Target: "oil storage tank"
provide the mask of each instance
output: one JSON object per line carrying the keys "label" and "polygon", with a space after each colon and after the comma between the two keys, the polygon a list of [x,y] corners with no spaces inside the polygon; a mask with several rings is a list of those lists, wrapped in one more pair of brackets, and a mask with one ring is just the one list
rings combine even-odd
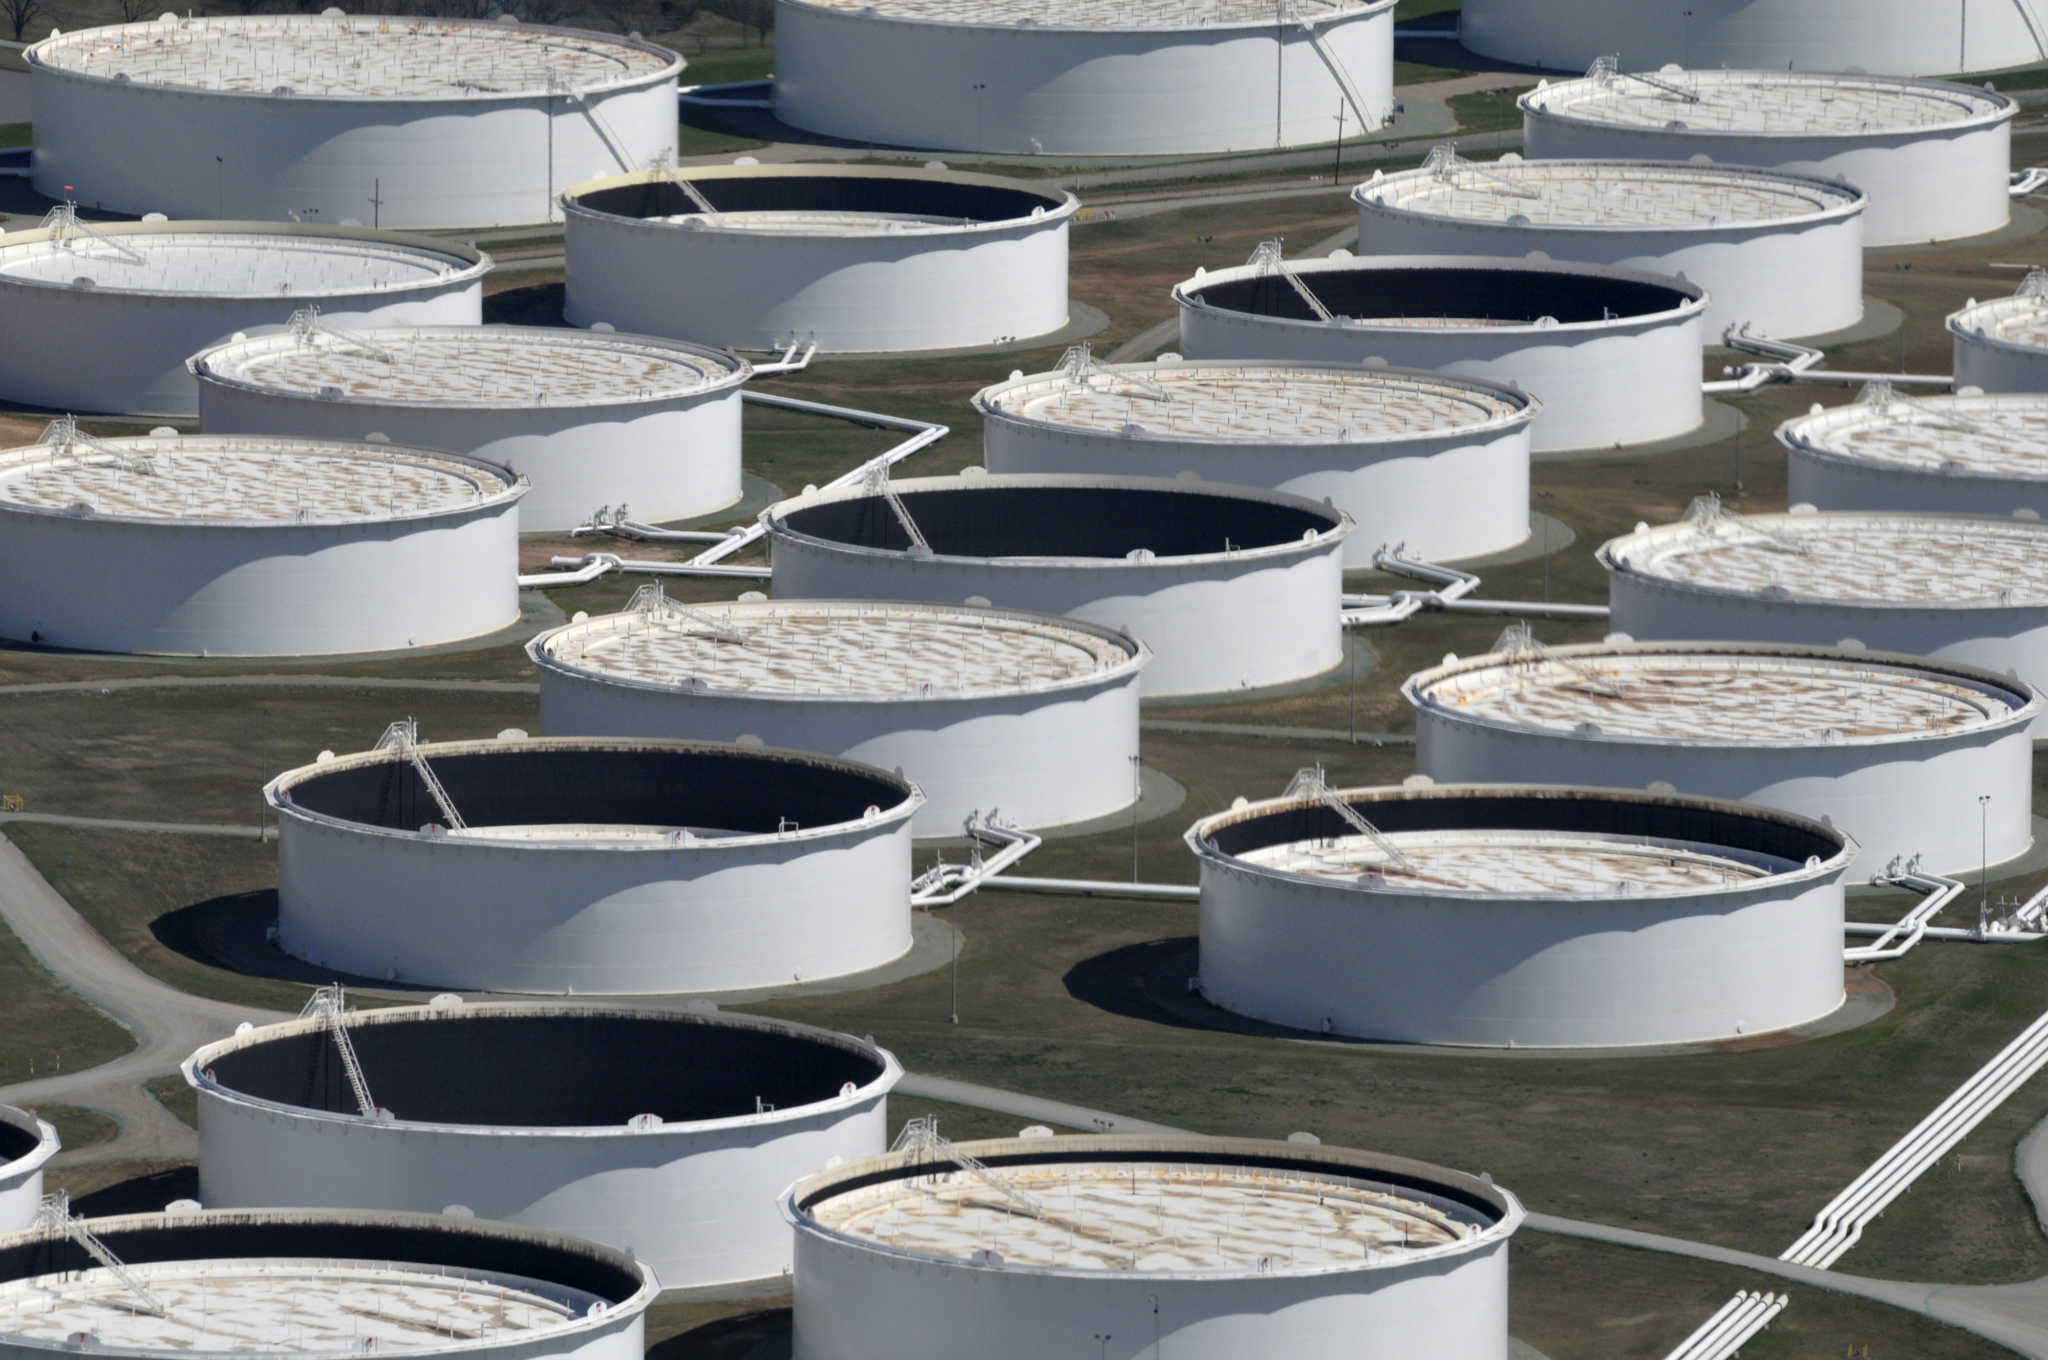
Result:
{"label": "oil storage tank", "polygon": [[531,1228],[439,1215],[270,1210],[169,1212],[76,1220],[0,1235],[0,1352],[13,1360],[75,1354],[136,1358],[171,1354],[267,1357],[461,1357],[484,1360],[640,1360],[645,1344],[644,1313],[659,1289],[651,1271],[624,1252]]}
{"label": "oil storage tank", "polygon": [[355,976],[457,988],[560,993],[676,993],[750,989],[851,975],[892,962],[910,949],[910,820],[922,799],[909,780],[852,761],[754,746],[610,738],[523,738],[418,744],[414,726],[401,721],[370,751],[323,759],[273,778],[263,793],[278,822],[279,945],[303,960]]}
{"label": "oil storage tank", "polygon": [[567,321],[754,351],[812,339],[825,351],[883,352],[983,346],[1044,336],[1068,324],[1068,226],[1079,202],[1071,193],[1030,182],[955,172],[935,163],[924,168],[830,164],[750,164],[619,175],[577,185],[564,193]]}
{"label": "oil storage tank", "polygon": [[503,469],[470,457],[377,443],[164,433],[104,440],[82,434],[69,419],[53,422],[40,443],[0,452],[0,637],[90,651],[198,655],[311,655],[398,650],[472,639],[512,625],[518,618],[517,564],[518,506],[526,485]]}
{"label": "oil storage tank", "polygon": [[[902,1075],[894,1056],[867,1041],[785,1022],[715,1011],[631,1010],[594,1005],[437,1003],[366,1010],[341,1009],[337,1009],[244,1032],[201,1048],[183,1063],[183,1077],[196,1093],[200,1136],[200,1199],[213,1209],[285,1205],[435,1211],[458,1204],[475,1214],[605,1243],[649,1265],[667,1290],[779,1277],[791,1264],[791,1239],[774,1206],[782,1188],[821,1164],[875,1155],[886,1146],[886,1097]],[[346,1072],[336,1026],[346,1039],[374,1108],[365,1115]]]}
{"label": "oil storage tank", "polygon": [[1342,660],[1342,548],[1352,523],[1341,511],[1304,497],[1196,481],[1148,478],[962,475],[826,490],[783,501],[763,512],[777,597],[964,602],[1063,614],[1129,634],[1153,651],[1141,683],[1147,697],[1231,691],[1295,682],[1333,670]]}
{"label": "oil storage tank", "polygon": [[27,1227],[35,1221],[43,1198],[45,1164],[59,1151],[59,1138],[54,1128],[29,1111],[0,1104],[0,1233]]}
{"label": "oil storage tank", "polygon": [[635,37],[513,22],[347,14],[331,7],[320,14],[178,16],[54,34],[28,50],[35,131],[32,183],[42,195],[118,212],[193,218],[244,218],[412,228],[488,227],[549,221],[558,187],[597,175],[642,169],[676,154],[679,56]]}
{"label": "oil storage tank", "polygon": [[296,309],[315,306],[328,326],[475,324],[481,320],[482,278],[492,265],[488,255],[451,240],[306,224],[192,221],[86,223],[59,207],[40,229],[0,236],[0,326],[23,340],[0,351],[0,400],[57,411],[145,413],[187,418],[198,412],[198,387],[184,364],[189,355],[243,333],[285,328]]}
{"label": "oil storage tank", "polygon": [[[795,1233],[794,1360],[1042,1360],[1049,1356],[1093,1355],[1132,1360],[1158,1353],[1193,1360],[1285,1355],[1300,1360],[1389,1360],[1416,1355],[1501,1360],[1507,1355],[1507,1251],[1525,1215],[1519,1200],[1490,1180],[1408,1159],[1305,1142],[1185,1137],[1052,1137],[944,1144],[933,1131],[899,1151],[826,1170],[790,1187],[781,1203]],[[970,1158],[984,1173],[971,1175],[956,1158]]]}
{"label": "oil storage tank", "polygon": [[1952,343],[1954,381],[1959,391],[1974,388],[1988,392],[2048,392],[2048,271],[2032,269],[2012,296],[1981,302],[1973,298],[1945,321]]}
{"label": "oil storage tank", "polygon": [[186,361],[199,386],[201,424],[211,432],[360,438],[374,432],[402,443],[466,452],[506,466],[531,483],[520,513],[524,532],[558,532],[585,524],[600,507],[629,504],[638,518],[657,523],[706,515],[734,504],[741,497],[741,387],[752,369],[728,352],[660,338],[511,325],[406,327],[340,331],[301,313],[290,330],[210,348]]}
{"label": "oil storage tank", "polygon": [[1688,70],[1667,66],[1646,78],[1602,66],[1583,78],[1543,84],[1521,97],[1526,151],[1531,158],[1619,158],[1760,166],[1852,183],[1868,197],[1863,226],[1865,246],[1892,246],[1973,236],[2003,228],[2010,217],[2011,125],[2017,106],[2011,98],[1982,87],[1883,75],[1811,73],[1781,70]]}
{"label": "oil storage tank", "polygon": [[882,0],[777,0],[775,112],[784,124],[861,143],[989,153],[1093,156],[1258,150],[1331,141],[1340,108],[1355,131],[1377,129],[1393,117],[1393,0],[1299,0],[1279,9],[1250,0],[1207,0],[1171,5],[1120,5],[1101,0]]}
{"label": "oil storage tank", "polygon": [[1715,339],[1736,325],[1778,337],[1821,334],[1854,326],[1862,317],[1864,194],[1855,188],[1824,178],[1741,166],[1589,159],[1525,160],[1515,152],[1485,163],[1463,159],[1443,145],[1418,169],[1374,176],[1352,192],[1359,209],[1361,254],[1513,256],[1538,253],[1547,258],[1619,266],[1690,279],[1707,289],[1706,332]]}
{"label": "oil storage tank", "polygon": [[1843,877],[1854,848],[1843,832],[1786,812],[1665,794],[1543,785],[1486,784],[1330,790],[1316,770],[1298,778],[1282,798],[1239,806],[1196,823],[1186,836],[1201,865],[1200,988],[1209,1001],[1234,1012],[1298,1030],[1394,1042],[1512,1047],[1615,1047],[1710,1041],[1789,1028],[1830,1014],[1843,1003]]}
{"label": "oil storage tank", "polygon": [[1687,794],[1762,804],[1834,824],[1857,841],[1856,873],[1866,878],[1917,856],[1929,871],[1948,874],[2010,860],[2028,851],[2032,838],[2031,730],[2042,704],[2027,684],[1960,662],[1851,649],[1744,642],[1607,642],[1548,648],[1511,629],[1507,645],[1485,655],[1453,659],[1407,679],[1401,693],[1415,711],[1418,770],[1440,781],[1462,783],[1546,781],[1639,789],[1658,782]]}
{"label": "oil storage tank", "polygon": [[904,772],[926,796],[911,825],[919,836],[957,836],[973,813],[995,814],[1026,828],[1082,823],[1124,809],[1135,798],[1139,680],[1150,655],[1141,643],[1111,629],[1057,616],[945,604],[783,599],[682,606],[645,587],[626,611],[566,624],[535,637],[526,648],[541,676],[541,728],[550,735],[602,734],[716,740],[755,738],[777,746],[824,752]]}
{"label": "oil storage tank", "polygon": [[1827,410],[1816,405],[1809,415],[1784,422],[1776,434],[1788,460],[1788,502],[1832,510],[1918,510],[2005,515],[2021,509],[2048,513],[2048,394],[1910,396],[1882,383],[1867,387],[1855,403]]}
{"label": "oil storage tank", "polygon": [[1175,287],[1181,349],[1194,360],[1234,358],[1394,365],[1513,385],[1544,403],[1531,432],[1537,452],[1653,442],[1689,433],[1703,421],[1701,378],[1707,293],[1698,283],[1613,266],[1447,255],[1282,260],[1276,243],[1267,243],[1246,266],[1201,272]]}
{"label": "oil storage tank", "polygon": [[983,418],[985,462],[997,474],[1193,475],[1208,481],[1268,487],[1326,501],[1351,516],[1356,527],[1346,541],[1345,566],[1368,568],[1379,547],[1400,543],[1427,561],[1456,560],[1512,548],[1529,538],[1529,430],[1541,406],[1533,397],[1499,383],[1412,371],[1320,363],[1247,360],[1180,361],[1175,355],[1149,364],[1104,364],[1077,350],[1061,368],[989,386],[974,398]]}

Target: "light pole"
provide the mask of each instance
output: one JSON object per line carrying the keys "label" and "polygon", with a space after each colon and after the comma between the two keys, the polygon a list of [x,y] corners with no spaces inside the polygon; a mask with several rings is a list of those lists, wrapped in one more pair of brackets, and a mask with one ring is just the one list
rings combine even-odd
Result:
{"label": "light pole", "polygon": [[952,934],[952,942],[949,985],[949,1006],[950,1024],[958,1025],[957,984],[958,974],[957,970],[961,933],[958,926],[948,920],[947,925]]}
{"label": "light pole", "polygon": [[224,202],[224,156],[217,154],[215,158],[217,170],[216,176],[217,194],[217,205],[216,216],[217,220],[225,219]]}
{"label": "light pole", "polygon": [[975,82],[971,87],[977,97],[977,122],[975,144],[977,151],[984,151],[984,110],[986,82]]}
{"label": "light pole", "polygon": [[1550,527],[1551,518],[1546,509],[1554,497],[1554,493],[1547,490],[1539,490],[1534,493],[1541,507],[1546,507],[1538,512],[1541,523],[1543,583],[1542,588],[1542,598],[1547,603],[1551,596]]}
{"label": "light pole", "polygon": [[1140,757],[1136,753],[1128,757],[1133,771],[1133,797],[1131,819],[1131,854],[1132,876],[1131,880],[1134,884],[1139,881],[1139,859],[1138,842],[1139,808],[1142,787]]}
{"label": "light pole", "polygon": [[1098,1342],[1101,1360],[1106,1360],[1106,1350],[1108,1342],[1113,1338],[1113,1334],[1104,1332],[1105,1333],[1093,1333],[1094,1339]]}
{"label": "light pole", "polygon": [[1340,95],[1336,117],[1337,129],[1332,183],[1334,187],[1341,183],[1341,156],[1345,117],[1345,99]]}
{"label": "light pole", "polygon": [[1980,911],[1988,908],[1988,804],[1991,796],[1981,793],[1978,797],[1980,809]]}

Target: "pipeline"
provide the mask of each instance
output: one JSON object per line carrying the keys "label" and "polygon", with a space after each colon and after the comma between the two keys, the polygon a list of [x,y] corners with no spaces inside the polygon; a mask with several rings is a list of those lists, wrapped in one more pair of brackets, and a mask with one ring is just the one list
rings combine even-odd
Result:
{"label": "pipeline", "polygon": [[1884,873],[1873,878],[1873,884],[1902,887],[1922,894],[1922,898],[1895,924],[1879,933],[1875,944],[1844,949],[1845,963],[1875,962],[1901,958],[1926,937],[1931,920],[1960,896],[1967,886],[1962,881],[1935,874],[1920,872],[1916,856],[1903,865],[1895,858]]}
{"label": "pipeline", "polygon": [[1764,357],[1771,362],[1746,364],[1724,368],[1725,380],[1703,382],[1702,391],[1709,395],[1743,394],[1779,383],[1809,383],[1858,386],[1873,382],[1925,385],[1953,388],[1953,375],[1854,372],[1819,368],[1826,358],[1822,351],[1806,346],[1751,334],[1746,323],[1740,327],[1731,326],[1724,335],[1724,343],[1730,348]]}
{"label": "pipeline", "polygon": [[[762,580],[770,579],[772,573],[770,567],[721,563],[705,564],[694,561],[678,562],[661,560],[623,559],[610,554],[592,554],[584,557],[556,556],[550,559],[550,565],[559,568],[571,568],[600,558],[608,560],[608,569],[626,574],[704,577]],[[519,584],[556,585],[577,584],[577,580],[521,576]],[[602,571],[592,571],[584,580],[594,579]],[[564,577],[575,576],[574,572],[563,572]]]}
{"label": "pipeline", "polygon": [[581,584],[594,580],[610,571],[621,569],[623,564],[616,555],[596,553],[579,558],[558,556],[551,559],[551,566],[572,569],[517,575],[517,584],[520,589],[546,588]]}
{"label": "pipeline", "polygon": [[1610,613],[1607,606],[1532,601],[1475,599],[1470,595],[1480,584],[1479,576],[1405,555],[1405,543],[1377,549],[1372,560],[1376,570],[1433,584],[1437,589],[1417,591],[1402,590],[1388,595],[1343,595],[1341,620],[1348,627],[1396,625],[1424,611],[1577,619],[1607,619]]}
{"label": "pipeline", "polygon": [[2048,167],[2031,167],[2011,173],[2009,191],[2011,197],[2016,199],[2026,197],[2048,184]]}
{"label": "pipeline", "polygon": [[1105,897],[1150,900],[1199,901],[1200,891],[1198,886],[1154,883],[1002,876],[983,881],[983,887],[1028,893],[1070,895],[1084,897]]}
{"label": "pipeline", "polygon": [[[941,859],[912,881],[912,907],[926,909],[954,904],[983,886],[989,886],[991,879],[1041,846],[1043,839],[1003,821],[997,809],[984,816],[978,809],[967,818],[963,826],[971,842],[969,862],[964,865],[948,864]],[[996,853],[985,858],[983,851],[988,844],[996,847]]]}

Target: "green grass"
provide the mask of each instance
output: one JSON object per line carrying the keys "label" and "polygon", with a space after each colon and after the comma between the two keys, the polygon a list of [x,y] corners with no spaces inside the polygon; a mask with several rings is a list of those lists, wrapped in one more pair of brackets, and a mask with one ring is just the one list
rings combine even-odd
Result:
{"label": "green grass", "polygon": [[134,1046],[127,1031],[49,974],[10,931],[0,925],[0,1085],[84,1069],[120,1057]]}
{"label": "green grass", "polygon": [[33,125],[27,122],[0,124],[0,150],[33,146]]}
{"label": "green grass", "polygon": [[1516,101],[1530,86],[1512,89],[1469,92],[1450,96],[1445,102],[1457,119],[1459,130],[1470,133],[1516,129],[1522,127],[1522,116]]}
{"label": "green grass", "polygon": [[196,1129],[197,1125],[197,1112],[196,1093],[180,1074],[172,1073],[149,1078],[144,1083],[145,1088],[154,1099],[181,1122]]}
{"label": "green grass", "polygon": [[99,1111],[65,1104],[39,1104],[32,1107],[34,1113],[54,1127],[58,1134],[63,1152],[78,1152],[110,1141],[118,1134],[120,1126],[117,1120]]}
{"label": "green grass", "polygon": [[774,48],[755,48],[715,50],[698,56],[688,56],[681,82],[686,85],[711,85],[763,80],[771,74],[774,66]]}

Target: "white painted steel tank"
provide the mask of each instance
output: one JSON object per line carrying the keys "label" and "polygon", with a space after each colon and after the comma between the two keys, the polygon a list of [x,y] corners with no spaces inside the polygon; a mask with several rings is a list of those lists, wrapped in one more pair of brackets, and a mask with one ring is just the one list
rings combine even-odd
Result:
{"label": "white painted steel tank", "polygon": [[296,309],[317,306],[328,326],[475,324],[481,320],[482,278],[492,265],[489,256],[456,241],[336,227],[244,222],[65,222],[61,210],[41,229],[0,236],[0,327],[15,339],[0,352],[0,400],[57,411],[141,413],[188,417],[198,413],[198,389],[184,363],[189,355],[243,333],[285,328]]}
{"label": "white painted steel tank", "polygon": [[1602,545],[1597,558],[1608,572],[1612,626],[1633,637],[1738,640],[1831,645],[1850,638],[1872,648],[1959,661],[2015,675],[2037,689],[2048,684],[2048,525],[2037,519],[1914,512],[1810,512],[1776,515],[1695,514],[1685,522],[1639,529]]}
{"label": "white painted steel tank", "polygon": [[55,34],[28,49],[35,131],[32,180],[39,194],[111,212],[419,228],[485,227],[549,221],[560,187],[599,175],[643,169],[676,155],[679,56],[636,37],[513,23],[347,14],[332,7],[323,13],[182,17],[167,12],[155,20]]}
{"label": "white painted steel tank", "polygon": [[[926,1150],[911,1149],[823,1171],[785,1191],[781,1209],[795,1230],[794,1360],[1042,1360],[1054,1356],[1101,1356],[1113,1360],[1243,1360],[1256,1355],[1309,1360],[1386,1360],[1422,1356],[1501,1360],[1508,1355],[1507,1246],[1525,1216],[1519,1200],[1491,1180],[1408,1159],[1299,1141],[1177,1137],[1068,1136],[984,1141],[960,1145],[1000,1189]],[[1044,1214],[1019,1213],[1019,1196]]]}
{"label": "white painted steel tank", "polygon": [[1201,867],[1200,988],[1210,1002],[1241,1015],[1299,1030],[1393,1042],[1504,1047],[1614,1047],[1706,1042],[1785,1029],[1828,1016],[1843,1003],[1843,877],[1855,848],[1841,832],[1800,816],[1746,805],[1616,789],[1498,784],[1424,786],[1314,791],[1236,807],[1198,822],[1186,835]]}
{"label": "white painted steel tank", "polygon": [[2028,685],[1975,666],[1901,654],[1749,642],[1610,642],[1516,649],[1457,659],[1408,678],[1401,693],[1415,711],[1418,770],[1444,783],[1536,782],[1639,788],[1660,782],[1684,794],[1758,803],[1834,824],[1857,841],[1856,874],[1866,878],[1918,856],[1927,871],[1953,874],[2022,856],[2032,845],[2032,728],[2042,704]]}
{"label": "white painted steel tank", "polygon": [[889,498],[859,487],[813,493],[772,505],[761,517],[770,544],[774,594],[785,599],[830,597],[973,603],[1067,615],[1132,635],[1153,651],[1141,687],[1147,697],[1232,691],[1295,682],[1325,673],[1342,662],[1342,547],[1352,523],[1342,512],[1304,497],[1199,481],[1115,477],[966,475],[896,481],[892,493],[926,545],[916,545]]}
{"label": "white painted steel tank", "polygon": [[59,1151],[60,1143],[55,1129],[30,1111],[0,1104],[0,1233],[25,1228],[34,1223],[40,1208],[44,1187],[43,1174],[46,1163]]}
{"label": "white painted steel tank", "polygon": [[1769,337],[1816,335],[1852,327],[1862,319],[1864,194],[1832,180],[1750,167],[1590,159],[1525,160],[1515,152],[1490,162],[1466,161],[1444,145],[1420,169],[1375,175],[1351,195],[1359,208],[1361,254],[1526,255],[1625,267],[1690,279],[1708,291],[1704,325],[1710,339],[1743,325]]}
{"label": "white painted steel tank", "polygon": [[1531,433],[1535,451],[1628,445],[1677,437],[1698,428],[1704,416],[1701,382],[1707,292],[1699,284],[1614,266],[1442,255],[1352,258],[1290,260],[1285,267],[1333,318],[1324,321],[1279,268],[1257,264],[1199,273],[1174,288],[1182,349],[1190,359],[1252,358],[1402,366],[1514,385],[1544,403]]}
{"label": "white painted steel tank", "polygon": [[337,331],[303,319],[289,331],[215,347],[187,360],[199,387],[201,425],[210,432],[362,437],[375,432],[402,443],[462,451],[504,465],[532,483],[520,512],[523,532],[556,532],[586,524],[601,507],[629,506],[635,518],[656,523],[697,517],[728,507],[741,498],[741,389],[752,368],[728,352],[666,339],[526,326],[444,326]]}
{"label": "white painted steel tank", "polygon": [[2010,217],[2011,125],[2017,106],[2011,98],[1980,87],[1881,75],[1800,73],[1781,70],[1685,70],[1667,66],[1647,81],[1605,69],[1585,78],[1543,84],[1521,97],[1526,151],[1531,158],[1617,158],[1762,166],[1851,183],[1868,195],[1863,230],[1865,246],[1892,246],[1973,236],[2003,228]]}
{"label": "white painted steel tank", "polygon": [[1329,364],[1232,360],[1187,362],[1170,355],[1150,364],[1111,365],[1088,361],[990,386],[974,398],[983,419],[985,462],[997,474],[1194,475],[1209,481],[1269,487],[1325,501],[1350,515],[1357,526],[1346,541],[1346,567],[1368,568],[1377,549],[1399,543],[1427,561],[1457,560],[1512,548],[1529,538],[1529,430],[1541,406],[1533,397],[1497,383],[1418,372]]}
{"label": "white painted steel tank", "polygon": [[1459,38],[1471,51],[1494,60],[1553,69],[1581,70],[1614,52],[1633,68],[1647,70],[1669,62],[1704,68],[1886,72],[1911,75],[1940,75],[2024,65],[2048,59],[2048,30],[2034,0],[1646,0],[1462,0]]}
{"label": "white painted steel tank", "polygon": [[1784,422],[1776,434],[1788,455],[1788,502],[1832,510],[1923,510],[1980,514],[2048,513],[2048,394],[1910,396],[1885,384],[1873,384],[1851,405],[1825,409],[1816,405],[1809,415]]}
{"label": "white painted steel tank", "polygon": [[780,122],[859,143],[988,153],[1091,156],[1259,150],[1332,141],[1341,107],[1351,135],[1386,124],[1393,116],[1393,0],[1300,0],[1281,9],[1252,0],[1202,0],[1170,5],[1127,5],[1101,0],[777,0],[775,110]]}
{"label": "white painted steel tank", "polygon": [[944,169],[834,164],[750,164],[625,175],[580,184],[563,194],[566,262],[565,317],[579,327],[598,324],[747,350],[765,350],[812,338],[825,351],[875,352],[984,346],[1047,335],[1068,324],[1068,224],[1079,204],[1071,193],[1024,182]]}
{"label": "white painted steel tank", "polygon": [[22,1360],[87,1353],[112,1357],[208,1356],[298,1357],[461,1357],[465,1360],[640,1360],[645,1344],[644,1315],[660,1289],[651,1270],[626,1253],[567,1236],[509,1224],[442,1215],[278,1209],[172,1211],[82,1220],[83,1229],[123,1267],[106,1268],[66,1226],[53,1225],[0,1235],[0,1358]]}
{"label": "white painted steel tank", "polygon": [[434,1005],[346,1011],[342,1020],[377,1112],[363,1116],[325,1015],[250,1030],[198,1049],[180,1069],[198,1099],[200,1199],[211,1208],[290,1206],[438,1211],[459,1204],[474,1214],[602,1242],[652,1267],[664,1290],[782,1277],[791,1264],[791,1238],[774,1205],[782,1188],[822,1164],[874,1155],[887,1147],[886,1098],[903,1073],[892,1055],[868,1041],[781,1021],[706,1010],[685,1012],[551,1004],[460,1004],[451,999]]}
{"label": "white painted steel tank", "polygon": [[750,736],[776,746],[823,752],[902,772],[926,795],[911,827],[920,836],[956,836],[977,810],[1031,829],[1083,822],[1123,810],[1136,798],[1139,675],[1150,658],[1143,645],[1114,630],[1056,616],[941,604],[784,599],[681,606],[645,591],[627,611],[568,624],[535,637],[526,648],[541,676],[541,728],[549,735],[618,735],[726,741]]}
{"label": "white painted steel tank", "polygon": [[910,819],[923,799],[908,780],[850,761],[773,748],[617,738],[505,738],[419,745],[462,825],[455,825],[399,742],[321,761],[278,775],[263,792],[279,823],[279,945],[300,959],[350,975],[463,989],[596,994],[677,993],[746,989],[845,976],[888,964],[910,949]]}
{"label": "white painted steel tank", "polygon": [[2032,269],[2012,296],[1981,302],[1973,298],[1947,318],[1946,325],[1951,337],[1954,381],[1958,390],[1974,389],[1995,393],[2048,393],[2048,271]]}
{"label": "white painted steel tank", "polygon": [[518,620],[517,562],[518,506],[526,485],[502,468],[470,457],[377,443],[164,433],[99,441],[59,421],[34,445],[0,451],[0,636],[54,647],[124,653],[273,656],[385,651],[462,641],[508,627]]}

